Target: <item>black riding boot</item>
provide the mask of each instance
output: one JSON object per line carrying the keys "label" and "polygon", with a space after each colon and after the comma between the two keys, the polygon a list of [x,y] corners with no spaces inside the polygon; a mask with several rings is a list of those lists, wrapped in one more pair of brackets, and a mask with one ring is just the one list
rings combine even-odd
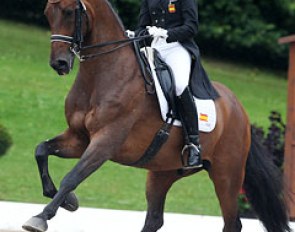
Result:
{"label": "black riding boot", "polygon": [[178,98],[178,112],[182,123],[185,139],[185,145],[182,151],[182,156],[187,150],[188,156],[187,164],[183,165],[188,168],[193,168],[202,167],[201,150],[199,142],[198,116],[197,111],[193,97],[188,87],[183,91],[183,92]]}

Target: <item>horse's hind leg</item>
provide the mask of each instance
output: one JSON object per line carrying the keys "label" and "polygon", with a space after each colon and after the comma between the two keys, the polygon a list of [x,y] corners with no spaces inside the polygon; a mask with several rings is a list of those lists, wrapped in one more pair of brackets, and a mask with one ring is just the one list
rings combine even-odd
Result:
{"label": "horse's hind leg", "polygon": [[176,170],[172,171],[160,172],[153,172],[151,171],[148,173],[146,187],[146,195],[148,206],[147,214],[146,216],[144,228],[143,227],[142,232],[155,232],[162,227],[163,223],[163,214],[166,195],[168,191],[174,182],[181,178],[182,176],[178,174]]}
{"label": "horse's hind leg", "polygon": [[[216,193],[221,207],[222,213],[224,220],[224,225],[223,232],[241,232],[242,226],[239,216],[238,209],[238,204],[237,200],[239,191],[242,184],[242,179],[236,176],[227,176],[221,173],[217,174],[210,175],[214,183]],[[219,168],[219,171],[223,172],[222,171]],[[223,170],[224,173],[227,170]]]}
{"label": "horse's hind leg", "polygon": [[[48,168],[48,155],[54,155],[63,158],[76,158],[80,157],[83,152],[86,148],[87,144],[84,140],[76,138],[78,137],[69,131],[66,132],[50,140],[40,143],[37,147],[35,152],[35,156],[37,163],[40,176],[42,184],[43,191],[43,195],[50,198],[53,198],[57,192],[57,190],[50,176]],[[74,194],[70,193],[66,198],[64,203],[60,206],[70,211],[75,211],[78,207],[78,202]]]}
{"label": "horse's hind leg", "polygon": [[210,177],[213,181],[215,188],[216,193],[219,200],[224,220],[224,227],[223,232],[241,232],[242,225],[239,217],[238,206],[238,195],[242,185],[244,177],[245,162],[245,154],[243,157],[243,152],[237,152],[242,150],[236,147],[232,143],[228,149],[225,143],[220,143],[223,145],[219,149],[215,149],[219,152],[216,157],[209,172]]}

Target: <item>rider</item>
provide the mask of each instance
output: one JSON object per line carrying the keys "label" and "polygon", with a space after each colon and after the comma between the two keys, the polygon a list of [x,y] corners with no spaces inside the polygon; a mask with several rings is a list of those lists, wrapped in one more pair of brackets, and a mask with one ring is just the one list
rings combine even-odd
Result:
{"label": "rider", "polygon": [[198,17],[197,6],[195,0],[142,0],[139,17],[139,27],[136,31],[137,34],[146,29],[153,38],[151,46],[159,52],[162,58],[171,68],[175,79],[178,111],[178,113],[183,125],[185,138],[185,144],[182,153],[187,152],[188,156],[186,167],[202,167],[201,148],[200,150],[197,110],[193,99],[193,95],[199,98],[208,99],[214,99],[219,96],[212,86],[200,62],[200,56],[198,47],[192,38],[198,33]]}

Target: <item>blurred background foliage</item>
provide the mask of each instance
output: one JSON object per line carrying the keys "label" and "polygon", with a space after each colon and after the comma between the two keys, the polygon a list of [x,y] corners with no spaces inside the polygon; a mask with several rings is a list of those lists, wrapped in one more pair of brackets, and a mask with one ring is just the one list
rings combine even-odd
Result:
{"label": "blurred background foliage", "polygon": [[[48,57],[50,46],[48,25],[43,13],[47,0],[2,0],[0,18],[9,20],[0,20],[0,34],[1,60],[0,71],[0,124],[6,127],[0,127],[0,143],[5,145],[3,150],[8,154],[1,157],[0,168],[0,200],[47,203],[48,199],[43,199],[37,168],[34,159],[34,147],[41,141],[55,135],[66,127],[64,116],[64,99],[73,81],[78,65],[68,78],[58,79],[55,72],[49,68]],[[287,84],[285,72],[273,70],[287,68],[288,46],[278,45],[277,38],[294,33],[295,3],[290,0],[198,0],[199,11],[200,31],[196,39],[203,54],[209,55],[202,60],[212,80],[223,83],[235,92],[249,114],[251,122],[257,123],[257,131],[278,166],[283,163],[284,143],[283,138],[285,127],[278,112],[282,113],[282,118],[286,117],[286,94]],[[109,162],[83,184],[77,191],[82,206],[136,210],[145,210],[144,189],[145,170],[132,169]],[[203,172],[198,175],[185,179],[173,186],[167,200],[166,210],[171,212],[192,213],[211,215],[220,215],[219,205],[214,192],[214,187],[207,174]],[[132,30],[136,28],[140,0],[110,0],[127,28]],[[73,160],[62,161],[53,156],[50,160],[50,167],[54,181],[58,183],[77,161]],[[254,65],[237,64],[236,61],[245,61]],[[271,110],[274,110],[269,119],[271,123],[270,127],[267,117]],[[257,65],[263,65],[268,68],[261,70]],[[35,24],[43,29],[36,28]],[[225,58],[233,60],[228,62]],[[197,205],[194,199],[198,199]]]}
{"label": "blurred background foliage", "polygon": [[[287,46],[280,46],[277,42],[278,38],[284,36],[295,33],[295,4],[293,0],[198,0],[200,28],[200,32],[196,39],[201,48],[202,54],[218,57],[222,57],[269,67],[277,69],[286,68],[288,55]],[[2,0],[1,8],[6,10],[0,11],[0,18],[13,20],[35,24],[46,27],[47,23],[43,13],[44,8],[46,4],[46,0]],[[140,6],[140,0],[110,0],[116,10],[124,23],[125,27],[132,30],[136,28],[138,14]]]}
{"label": "blurred background foliage", "polygon": [[10,147],[12,144],[12,138],[10,134],[6,128],[0,124],[0,156],[4,155]]}
{"label": "blurred background foliage", "polygon": [[289,0],[234,0],[230,1],[224,0],[199,0],[200,10],[200,43],[205,49],[203,50],[214,55],[225,56],[236,59],[240,59],[276,68],[284,67],[287,53],[286,51],[287,47],[278,45],[277,41],[279,37],[294,33],[295,29],[294,24],[295,19],[293,6],[295,5]]}

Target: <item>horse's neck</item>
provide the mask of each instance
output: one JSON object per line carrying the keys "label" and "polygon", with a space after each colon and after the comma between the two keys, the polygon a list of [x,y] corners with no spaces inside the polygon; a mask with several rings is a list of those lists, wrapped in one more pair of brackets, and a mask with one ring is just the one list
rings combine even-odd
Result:
{"label": "horse's neck", "polygon": [[[89,0],[89,5],[88,14],[91,19],[90,32],[87,33],[83,46],[87,46],[98,45],[104,43],[121,40],[125,39],[124,34],[124,29],[119,18],[118,17],[107,0]],[[89,67],[89,62],[93,71],[93,65],[97,72],[97,74],[106,71],[111,67],[117,64],[120,57],[117,53],[120,53],[120,48],[114,52],[109,53],[100,55],[81,64]],[[88,49],[81,54],[83,55],[90,55],[107,52],[119,45],[116,44],[101,47]],[[92,64],[95,62],[95,65]]]}
{"label": "horse's neck", "polygon": [[[140,72],[134,52],[131,45],[116,50],[110,53],[101,55],[97,57],[81,63],[79,73],[77,77],[77,86],[88,86],[87,89],[91,89],[92,93],[99,94],[99,97],[108,95],[112,91],[119,88],[122,92],[133,82],[143,82],[140,78]],[[96,1],[94,8],[97,11],[92,13],[93,24],[91,32],[86,36],[85,45],[90,45],[125,39],[124,34],[123,27],[119,19],[110,6],[105,0]],[[87,50],[87,54],[93,54],[108,50],[119,45],[112,45],[101,48]]]}
{"label": "horse's neck", "polygon": [[94,8],[92,11],[93,16],[92,17],[93,20],[92,25],[92,29],[91,34],[90,34],[88,43],[91,43],[88,45],[112,41],[117,40],[124,39],[124,29],[122,24],[120,20],[110,5],[107,0],[96,0],[93,6]]}
{"label": "horse's neck", "polygon": [[[133,123],[137,125],[144,120],[146,116],[152,118],[160,113],[155,114],[156,108],[156,102],[155,98],[147,97],[144,86],[144,82],[141,76],[141,72],[132,45],[128,45],[111,53],[99,56],[93,59],[81,63],[79,73],[66,101],[66,115],[69,125],[77,126],[84,125],[86,114],[88,122],[93,122],[90,120],[93,116],[98,123],[95,123],[95,127],[99,127],[99,123],[110,122],[111,119],[116,120],[117,116],[113,119],[110,115],[128,115],[129,123]],[[110,41],[120,39],[123,35],[122,28],[116,20],[112,18],[109,24],[104,21],[103,25],[96,25],[92,33],[93,43]],[[109,36],[109,31],[116,31],[113,35]],[[142,122],[140,126],[135,126],[139,131],[142,126]],[[97,21],[92,24],[101,24],[101,22]],[[105,37],[101,36],[105,32]],[[113,13],[109,11],[107,14]],[[111,26],[114,24],[115,28]]]}

